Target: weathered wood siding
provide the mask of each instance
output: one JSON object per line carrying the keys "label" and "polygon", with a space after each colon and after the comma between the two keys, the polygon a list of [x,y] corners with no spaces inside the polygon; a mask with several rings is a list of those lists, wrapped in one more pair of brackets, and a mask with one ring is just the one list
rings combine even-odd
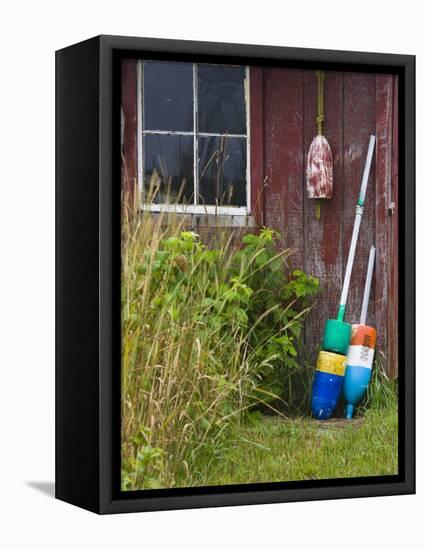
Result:
{"label": "weathered wood siding", "polygon": [[[316,201],[306,197],[305,169],[309,146],[316,133],[317,86],[315,72],[308,70],[252,67],[250,73],[251,166],[251,207],[258,225],[271,226],[281,233],[283,246],[292,248],[291,267],[302,269],[320,279],[322,291],[306,323],[305,350],[312,358],[317,353],[325,320],[336,316],[352,232],[355,210],[370,134],[376,134],[377,141],[353,271],[346,316],[347,322],[358,322],[359,318],[370,245],[374,244],[377,249],[376,264],[367,323],[377,327],[378,334],[378,352],[389,375],[393,377],[398,373],[398,132],[398,82],[395,76],[327,71],[325,81],[325,112],[324,133],[332,147],[334,178],[332,200],[320,200],[320,219],[316,215]],[[123,187],[130,193],[137,181],[136,60],[125,60],[122,65],[123,153]],[[396,206],[392,214],[390,207],[392,202]]]}
{"label": "weathered wood siding", "polygon": [[136,85],[137,79],[136,60],[132,59],[124,59],[121,64],[121,145],[122,161],[121,165],[122,187],[125,192],[132,193],[137,185],[137,90]]}
{"label": "weathered wood siding", "polygon": [[[347,322],[358,322],[360,313],[370,245],[377,246],[377,259],[367,322],[378,329],[378,352],[389,375],[396,376],[398,371],[397,359],[398,263],[397,184],[397,82],[394,76],[356,73],[327,72],[325,83],[325,112],[324,133],[332,148],[334,164],[334,186],[332,199],[320,201],[320,219],[316,215],[316,201],[306,198],[305,168],[309,146],[316,132],[316,77],[314,71],[269,68],[263,70],[264,135],[263,139],[264,223],[275,228],[282,234],[283,245],[295,249],[290,263],[293,268],[301,268],[319,278],[323,291],[306,323],[305,338],[306,351],[310,356],[316,352],[322,335],[325,319],[336,316],[352,232],[355,210],[370,134],[377,135],[377,145],[371,172],[351,283],[346,316]],[[390,202],[395,203],[395,212],[391,215]]]}

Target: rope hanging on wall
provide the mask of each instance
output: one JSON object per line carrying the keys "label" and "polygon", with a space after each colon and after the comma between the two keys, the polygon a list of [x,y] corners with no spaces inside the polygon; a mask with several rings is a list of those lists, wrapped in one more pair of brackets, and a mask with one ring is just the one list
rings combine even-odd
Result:
{"label": "rope hanging on wall", "polygon": [[316,120],[317,126],[317,134],[322,136],[322,124],[325,118],[324,115],[324,81],[325,75],[324,71],[316,71],[317,79],[318,83],[317,84],[317,116]]}
{"label": "rope hanging on wall", "polygon": [[[317,81],[317,115],[316,119],[317,129],[317,134],[314,138],[310,146],[308,155],[306,171],[307,189],[308,198],[317,199],[330,199],[332,196],[333,180],[333,165],[332,152],[329,144],[327,140],[322,134],[325,117],[324,112],[324,89],[325,75],[324,71],[316,71]],[[317,217],[320,217],[320,207],[316,209]]]}

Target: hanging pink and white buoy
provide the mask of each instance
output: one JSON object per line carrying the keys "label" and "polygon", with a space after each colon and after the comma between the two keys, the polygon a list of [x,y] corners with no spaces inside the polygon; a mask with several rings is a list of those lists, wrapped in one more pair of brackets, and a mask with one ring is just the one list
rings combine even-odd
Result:
{"label": "hanging pink and white buoy", "polygon": [[307,192],[308,198],[317,199],[329,199],[332,197],[333,181],[333,161],[331,148],[326,138],[322,135],[316,135],[311,144],[309,150],[307,162],[306,176],[307,182]]}
{"label": "hanging pink and white buoy", "polygon": [[[324,71],[316,71],[317,81],[317,116],[316,120],[317,128],[317,134],[314,138],[310,146],[308,155],[306,171],[307,189],[308,198],[315,199],[330,199],[332,196],[333,180],[333,161],[331,148],[327,140],[322,133],[322,128],[325,117],[324,114],[324,85],[325,75]],[[316,214],[319,219],[320,216],[320,203],[316,203]]]}

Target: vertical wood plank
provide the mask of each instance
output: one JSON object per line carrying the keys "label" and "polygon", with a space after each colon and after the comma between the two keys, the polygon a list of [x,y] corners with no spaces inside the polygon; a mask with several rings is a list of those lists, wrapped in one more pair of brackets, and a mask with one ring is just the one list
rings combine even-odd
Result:
{"label": "vertical wood plank", "polygon": [[264,103],[263,96],[263,68],[259,67],[250,67],[250,153],[251,157],[250,161],[251,177],[251,210],[255,218],[257,225],[263,226],[265,222],[264,217],[264,195],[263,191],[264,169],[263,165],[264,139],[264,114],[263,107]]}
{"label": "vertical wood plank", "polygon": [[375,287],[375,315],[377,334],[377,350],[384,355],[384,364],[389,371],[390,358],[387,352],[387,343],[391,337],[388,333],[388,278],[389,262],[388,251],[390,235],[389,226],[388,208],[390,197],[391,164],[392,146],[392,75],[376,75],[376,134],[377,139],[376,146],[376,200],[375,204],[376,240]]}
{"label": "vertical wood plank", "polygon": [[398,320],[399,275],[399,225],[398,180],[398,150],[399,146],[398,137],[399,128],[398,115],[398,76],[393,77],[392,136],[391,181],[391,200],[395,205],[395,209],[393,214],[390,218],[389,276],[389,295],[391,298],[391,306],[387,309],[388,319],[388,329],[390,369],[388,374],[392,377],[398,376],[399,369],[398,360],[398,339],[399,335]]}
{"label": "vertical wood plank", "polygon": [[264,114],[265,126],[264,144],[265,148],[265,173],[266,177],[265,192],[266,209],[265,214],[266,224],[281,233],[283,247],[290,247],[294,251],[290,259],[290,268],[303,268],[304,258],[303,197],[303,71],[295,69],[283,69],[269,68],[264,70],[265,94]]}
{"label": "vertical wood plank", "polygon": [[[325,73],[324,94],[324,105],[325,119],[322,132],[328,140],[333,153],[333,191],[332,198],[318,201],[307,197],[305,190],[306,182],[304,173],[304,241],[305,270],[319,279],[322,293],[317,296],[315,307],[306,319],[305,341],[307,354],[313,357],[321,341],[325,320],[336,316],[342,285],[342,243],[343,183],[343,73],[330,71]],[[304,161],[306,166],[310,143],[317,133],[316,121],[317,111],[317,80],[315,71],[304,71]],[[316,216],[316,205],[320,206],[320,218]]]}
{"label": "vertical wood plank", "polygon": [[[355,216],[355,210],[360,188],[361,180],[367,153],[370,134],[375,134],[376,128],[376,101],[375,97],[376,89],[376,76],[372,74],[352,73],[344,73],[344,193],[343,238],[343,271],[345,272]],[[354,263],[346,310],[346,321],[352,323],[359,322],[370,247],[375,241],[375,171],[376,151],[372,164],[362,220]],[[368,325],[375,326],[375,285],[372,286],[367,321]]]}
{"label": "vertical wood plank", "polygon": [[122,168],[121,172],[122,182],[122,189],[128,193],[133,194],[137,186],[137,92],[136,59],[123,59],[121,63],[121,105],[122,111],[121,124],[124,125],[122,130]]}

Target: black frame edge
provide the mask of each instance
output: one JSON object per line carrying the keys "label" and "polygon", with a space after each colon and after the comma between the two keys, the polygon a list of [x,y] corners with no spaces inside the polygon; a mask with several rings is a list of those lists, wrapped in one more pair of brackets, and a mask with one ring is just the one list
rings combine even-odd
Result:
{"label": "black frame edge", "polygon": [[105,48],[112,49],[149,51],[159,53],[210,55],[217,56],[248,58],[252,61],[256,60],[262,63],[264,60],[273,59],[280,61],[284,59],[290,63],[303,63],[307,65],[325,65],[329,63],[337,69],[339,64],[344,67],[360,68],[366,64],[374,70],[386,67],[390,73],[392,69],[396,70],[403,66],[408,66],[415,57],[411,55],[387,53],[318,49],[281,46],[258,45],[235,43],[214,42],[156,38],[107,35],[99,35],[100,39]]}
{"label": "black frame edge", "polygon": [[[404,145],[403,163],[399,168],[404,181],[404,207],[399,226],[404,232],[404,239],[399,241],[400,259],[399,257],[400,271],[405,276],[400,279],[400,294],[404,300],[404,310],[399,321],[399,329],[402,342],[404,346],[404,358],[400,352],[399,364],[404,366],[405,370],[404,383],[404,405],[405,409],[404,426],[404,454],[406,474],[405,482],[407,491],[414,494],[416,490],[416,419],[415,415],[416,405],[416,381],[415,376],[416,354],[416,311],[415,296],[416,280],[415,257],[416,241],[415,228],[416,224],[415,211],[415,187],[416,173],[415,169],[416,119],[416,56],[407,56],[403,67],[404,91],[404,127],[399,136],[399,152]],[[400,247],[403,242],[403,251]]]}
{"label": "black frame edge", "polygon": [[93,183],[98,180],[99,163],[98,146],[99,124],[99,39],[94,38],[56,52],[56,367],[55,371],[56,411],[56,474],[55,497],[94,512],[99,512],[99,410],[97,405],[99,400],[98,308],[99,279],[98,274],[98,189]]}
{"label": "black frame edge", "polygon": [[364,498],[380,496],[389,496],[413,494],[414,490],[409,488],[405,483],[389,483],[384,485],[348,486],[327,488],[309,488],[282,490],[269,490],[248,492],[199,495],[130,499],[114,499],[109,502],[105,502],[101,508],[101,514],[130,513],[153,511],[187,509],[211,507],[239,506],[252,505],[286,503],[308,501],[343,499],[350,498]]}

